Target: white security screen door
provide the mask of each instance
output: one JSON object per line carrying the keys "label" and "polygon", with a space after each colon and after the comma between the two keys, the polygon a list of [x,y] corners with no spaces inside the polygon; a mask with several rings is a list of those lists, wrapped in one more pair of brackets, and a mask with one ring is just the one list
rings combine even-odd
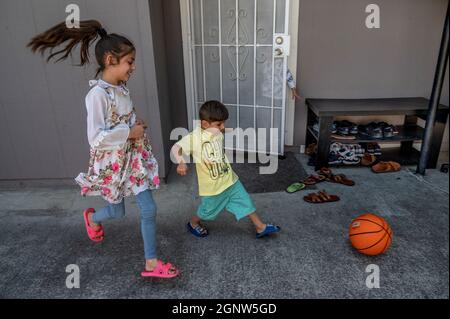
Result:
{"label": "white security screen door", "polygon": [[227,139],[227,148],[245,151],[284,154],[284,132],[285,122],[287,58],[289,54],[290,39],[288,34],[289,18],[289,0],[186,0],[189,23],[188,39],[189,67],[191,78],[187,77],[190,82],[188,95],[189,111],[192,120],[198,119],[198,110],[205,101],[217,100],[227,105],[230,115],[226,128],[256,129],[257,135],[248,134],[244,140],[237,139],[233,140]]}

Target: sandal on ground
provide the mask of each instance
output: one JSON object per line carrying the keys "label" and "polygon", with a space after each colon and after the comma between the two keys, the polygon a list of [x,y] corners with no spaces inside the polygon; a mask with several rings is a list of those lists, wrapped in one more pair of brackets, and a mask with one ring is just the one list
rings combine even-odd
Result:
{"label": "sandal on ground", "polygon": [[200,224],[199,224],[194,228],[189,221],[187,224],[187,228],[194,236],[199,237],[204,237],[208,236],[209,232],[208,231],[205,227]]}
{"label": "sandal on ground", "polygon": [[327,168],[328,167],[324,167],[316,172],[318,173],[318,174],[326,177],[327,178],[328,178],[334,174],[332,173],[331,169]]}
{"label": "sandal on ground", "polygon": [[365,153],[361,161],[361,165],[366,166],[371,166],[375,163],[377,159],[375,155],[367,153]]}
{"label": "sandal on ground", "polygon": [[340,199],[338,196],[334,195],[330,195],[325,192],[325,191],[321,191],[317,193],[312,193],[304,197],[304,200],[309,203],[318,204],[322,203],[335,202],[339,201]]}
{"label": "sandal on ground", "polygon": [[276,226],[272,224],[267,224],[266,227],[263,232],[257,233],[256,236],[258,238],[262,238],[267,236],[273,233],[276,233],[280,231],[282,229],[278,226]]}
{"label": "sandal on ground", "polygon": [[287,193],[291,193],[291,194],[299,191],[305,188],[307,186],[303,183],[298,182],[290,185],[286,190]]}
{"label": "sandal on ground", "polygon": [[90,225],[89,220],[89,214],[93,213],[96,211],[92,208],[88,208],[90,209],[86,209],[83,213],[84,220],[87,233],[90,239],[95,242],[101,242],[104,238],[104,233],[103,226],[101,226],[97,229],[95,229]]}
{"label": "sandal on ground", "polygon": [[376,173],[380,173],[397,172],[401,170],[401,166],[399,163],[391,161],[387,162],[382,161],[377,164],[373,166],[372,167],[372,171]]}
{"label": "sandal on ground", "polygon": [[156,266],[152,271],[144,270],[141,274],[142,277],[146,277],[169,278],[173,278],[177,276],[178,276],[179,272],[172,264],[168,263],[164,263],[161,261],[159,259]]}
{"label": "sandal on ground", "polygon": [[314,185],[318,183],[322,182],[326,180],[326,177],[322,175],[311,175],[306,178],[306,179],[301,182],[304,184],[310,186],[310,185]]}
{"label": "sandal on ground", "polygon": [[334,175],[330,169],[325,167],[318,171],[319,176],[320,175],[321,175],[325,176],[327,181],[334,183],[342,184],[348,186],[354,186],[355,182],[346,177],[346,175],[342,174]]}
{"label": "sandal on ground", "polygon": [[333,183],[342,184],[348,186],[354,186],[355,184],[355,182],[354,181],[347,178],[346,175],[342,174],[337,174],[339,175],[331,175],[331,177],[326,180]]}

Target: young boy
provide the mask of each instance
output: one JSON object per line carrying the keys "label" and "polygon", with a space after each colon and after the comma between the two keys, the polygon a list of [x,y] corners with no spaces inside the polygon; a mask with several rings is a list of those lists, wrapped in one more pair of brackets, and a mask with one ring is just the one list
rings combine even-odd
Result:
{"label": "young boy", "polygon": [[255,212],[256,209],[249,195],[233,170],[224,151],[224,142],[225,122],[228,118],[228,111],[224,105],[217,101],[210,101],[203,104],[200,110],[201,127],[197,128],[174,145],[172,152],[178,164],[177,173],[182,176],[186,175],[188,169],[182,155],[188,156],[192,154],[196,167],[198,177],[199,195],[203,201],[197,211],[197,216],[193,217],[187,225],[188,230],[197,237],[204,237],[208,236],[208,230],[200,222],[213,220],[225,209],[234,214],[238,221],[248,216],[255,226],[257,239],[280,231],[280,227],[270,224],[263,223]]}

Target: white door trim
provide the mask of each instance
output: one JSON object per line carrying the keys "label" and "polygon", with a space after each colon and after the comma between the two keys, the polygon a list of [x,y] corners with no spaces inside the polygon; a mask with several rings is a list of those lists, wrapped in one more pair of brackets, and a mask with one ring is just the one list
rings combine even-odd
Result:
{"label": "white door trim", "polygon": [[[289,19],[290,23],[289,28],[289,32],[291,40],[290,51],[290,55],[288,59],[288,67],[296,81],[297,79],[298,42],[299,22],[299,1],[294,0],[290,2],[290,15]],[[292,100],[291,93],[289,90],[286,102],[285,133],[285,145],[291,146],[294,145],[295,102],[295,100]]]}
{"label": "white door trim", "polygon": [[181,21],[182,31],[183,53],[185,77],[186,96],[188,116],[188,128],[191,132],[193,129],[193,122],[194,116],[193,112],[192,107],[195,103],[193,94],[194,90],[194,83],[190,80],[193,79],[193,69],[192,58],[193,54],[191,50],[189,50],[192,39],[192,35],[191,24],[188,18],[191,16],[190,11],[189,0],[180,0]]}
{"label": "white door trim", "polygon": [[[193,94],[194,90],[193,75],[194,71],[192,62],[193,54],[192,50],[189,50],[192,38],[191,22],[188,20],[191,16],[189,2],[189,0],[179,0],[180,3],[182,34],[185,79],[187,107],[188,111],[188,124],[189,130],[193,130],[193,122],[194,116],[192,106],[195,106],[195,102]],[[291,39],[290,55],[288,59],[288,66],[295,79],[297,76],[298,33],[299,17],[299,1],[290,1],[289,32]],[[291,97],[291,92],[287,92],[285,115],[285,145],[293,145],[294,139],[295,102]]]}

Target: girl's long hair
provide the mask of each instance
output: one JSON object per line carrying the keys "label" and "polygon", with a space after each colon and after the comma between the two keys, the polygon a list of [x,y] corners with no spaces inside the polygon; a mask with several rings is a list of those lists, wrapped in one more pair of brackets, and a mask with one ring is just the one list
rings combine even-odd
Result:
{"label": "girl's long hair", "polygon": [[[101,23],[95,20],[89,20],[85,21],[80,21],[80,28],[67,28],[66,23],[63,22],[36,36],[31,39],[27,46],[34,52],[40,52],[43,56],[48,48],[51,52],[47,58],[47,62],[54,58],[57,58],[55,62],[58,62],[67,59],[77,45],[80,45],[80,67],[90,62],[90,57],[89,48],[100,36],[100,39],[95,46],[95,54],[96,60],[99,66],[97,70],[96,76],[105,69],[105,58],[106,54],[110,54],[115,58],[117,62],[123,57],[131,53],[136,50],[132,42],[125,37],[115,34],[108,34],[101,24]],[[63,48],[55,52],[52,50],[67,42],[69,42]]]}

